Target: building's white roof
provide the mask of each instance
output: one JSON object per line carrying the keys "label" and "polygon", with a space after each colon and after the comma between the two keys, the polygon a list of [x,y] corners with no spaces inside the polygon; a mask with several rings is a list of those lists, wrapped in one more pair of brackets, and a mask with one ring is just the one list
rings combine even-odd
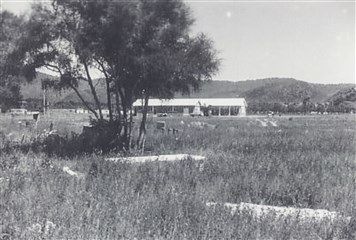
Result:
{"label": "building's white roof", "polygon": [[9,110],[12,112],[22,112],[27,111],[27,109],[19,108],[14,108]]}
{"label": "building's white roof", "polygon": [[[151,106],[196,106],[200,101],[201,105],[210,106],[247,106],[247,104],[244,98],[181,98],[177,99],[166,100],[156,99],[149,99],[148,105]],[[143,102],[142,99],[137,99],[133,104],[133,106],[143,106]]]}

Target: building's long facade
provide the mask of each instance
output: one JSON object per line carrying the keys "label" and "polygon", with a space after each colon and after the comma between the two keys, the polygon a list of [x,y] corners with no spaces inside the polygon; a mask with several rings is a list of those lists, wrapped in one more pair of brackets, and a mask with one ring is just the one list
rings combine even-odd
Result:
{"label": "building's long facade", "polygon": [[[148,105],[148,109],[149,113],[157,114],[160,113],[174,113],[186,115],[192,114],[202,107],[209,107],[210,115],[217,116],[245,116],[246,112],[247,104],[244,98],[183,98],[179,99],[164,100],[158,99],[149,99]],[[140,99],[133,103],[135,113],[136,112],[140,112],[143,106],[143,100]]]}

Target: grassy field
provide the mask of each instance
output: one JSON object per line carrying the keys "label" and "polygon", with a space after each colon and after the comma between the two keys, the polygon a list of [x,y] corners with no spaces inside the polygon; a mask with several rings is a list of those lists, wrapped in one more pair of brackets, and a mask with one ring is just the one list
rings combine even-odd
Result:
{"label": "grassy field", "polygon": [[[147,154],[191,153],[207,156],[203,168],[190,160],[173,163],[156,163],[134,164],[106,162],[104,156],[92,154],[69,158],[49,157],[43,154],[13,152],[0,154],[0,189],[1,193],[0,212],[0,239],[284,239],[354,239],[356,230],[355,218],[356,214],[356,140],[355,115],[329,115],[319,116],[220,118],[150,118],[148,123]],[[344,215],[353,217],[352,223],[346,226],[339,224],[304,224],[292,219],[282,222],[271,219],[260,221],[247,216],[233,215],[223,208],[210,209],[204,204],[208,201],[238,203],[243,202],[281,206],[288,206],[336,211]],[[69,119],[41,119],[37,126],[20,126],[17,119],[0,117],[0,124],[4,142],[12,137],[15,142],[22,138],[23,132],[28,139],[49,127],[50,121],[60,134],[68,134],[72,131],[79,132],[87,119],[74,116]],[[167,127],[179,129],[178,135],[157,130],[154,123],[158,120],[166,121]],[[72,176],[61,170],[65,166],[79,173],[79,177]],[[202,122],[209,124],[202,126]]]}

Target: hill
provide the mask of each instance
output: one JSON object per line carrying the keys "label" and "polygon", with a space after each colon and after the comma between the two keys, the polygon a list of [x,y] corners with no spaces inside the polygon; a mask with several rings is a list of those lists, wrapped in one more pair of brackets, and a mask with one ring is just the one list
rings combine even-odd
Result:
{"label": "hill", "polygon": [[266,78],[268,79],[249,80],[236,82],[226,81],[213,81],[206,83],[202,86],[201,91],[190,95],[192,97],[242,97],[246,98],[247,102],[293,103],[298,103],[303,101],[304,99],[309,98],[311,102],[325,102],[329,100],[331,96],[332,96],[340,91],[355,87],[351,84],[315,84],[302,81],[291,78]]}
{"label": "hill", "polygon": [[[228,81],[212,81],[204,83],[199,92],[193,92],[187,97],[198,98],[212,98],[235,97],[245,97],[248,103],[299,103],[308,98],[310,102],[317,103],[323,103],[332,101],[341,96],[346,96],[349,89],[354,89],[355,85],[351,84],[316,84],[298,80],[291,78],[268,78],[266,79],[249,80],[236,82]],[[53,79],[55,77],[41,73],[39,73],[36,80],[31,83],[22,85],[21,90],[24,99],[41,99],[43,95],[41,88],[41,81],[47,78]],[[56,106],[60,103],[68,105],[65,103],[80,104],[80,100],[72,90],[58,92],[51,90],[47,95],[52,106]],[[79,87],[83,96],[86,101],[93,102],[89,87],[82,83]],[[105,86],[100,84],[102,82],[97,80],[98,94],[101,102],[106,103],[105,90]],[[355,102],[355,98],[350,97],[346,97],[344,101]],[[182,98],[188,96],[177,95],[176,98]]]}
{"label": "hill", "polygon": [[338,92],[331,97],[330,96],[329,101],[333,106],[346,109],[356,109],[356,91],[355,87],[353,87],[351,88],[342,90]]}
{"label": "hill", "polygon": [[[70,89],[58,91],[49,89],[46,94],[47,100],[51,107],[64,107],[68,108],[77,107],[82,105],[81,101],[74,91]],[[25,82],[21,86],[21,92],[23,99],[34,102],[41,103],[43,97],[42,82],[48,79],[51,80],[55,80],[57,77],[42,73],[38,73],[36,79],[29,83]],[[91,103],[93,102],[92,96],[89,87],[84,83],[80,83],[79,87],[81,94],[85,100]],[[105,86],[101,85],[96,79],[94,83],[97,86],[99,98],[102,103],[106,103]],[[36,106],[39,104],[35,104]]]}
{"label": "hill", "polygon": [[282,102],[286,103],[297,102],[301,102],[305,99],[309,97],[311,102],[326,102],[331,96],[340,91],[352,87],[352,85],[346,84],[314,84],[306,82],[293,79],[276,79],[275,81],[271,81],[263,86],[247,91],[244,96],[250,101],[263,102]]}

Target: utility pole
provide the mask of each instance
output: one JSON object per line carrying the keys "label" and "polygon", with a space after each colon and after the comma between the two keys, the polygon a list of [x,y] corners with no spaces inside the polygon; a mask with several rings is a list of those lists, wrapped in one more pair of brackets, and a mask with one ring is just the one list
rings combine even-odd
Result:
{"label": "utility pole", "polygon": [[43,113],[45,116],[46,110],[46,88],[43,88]]}

